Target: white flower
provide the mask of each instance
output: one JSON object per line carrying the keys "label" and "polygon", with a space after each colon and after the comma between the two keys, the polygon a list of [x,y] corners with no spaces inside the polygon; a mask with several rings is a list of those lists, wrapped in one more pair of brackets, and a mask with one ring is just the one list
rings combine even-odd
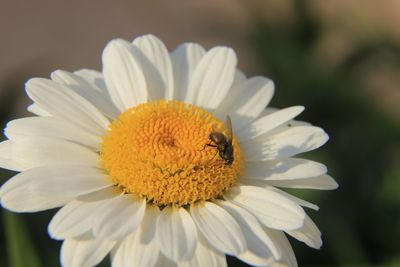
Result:
{"label": "white flower", "polygon": [[[234,256],[251,265],[296,265],[296,260],[285,233],[318,250],[322,243],[319,230],[301,207],[319,209],[315,205],[295,197],[277,188],[335,189],[338,185],[327,173],[326,166],[313,161],[290,157],[318,148],[328,140],[328,136],[321,128],[293,120],[304,108],[299,106],[282,109],[265,109],[273,95],[274,85],[270,79],[262,77],[247,78],[236,66],[237,60],[233,50],[226,47],[216,47],[207,51],[198,44],[184,43],[169,54],[162,42],[154,36],[146,35],[135,39],[132,43],[119,39],[111,41],[103,52],[103,73],[85,69],[74,72],[58,71],[52,72],[51,79],[33,78],[26,83],[26,90],[33,103],[28,109],[37,116],[10,121],[4,131],[8,139],[0,144],[0,167],[20,172],[3,185],[0,192],[2,206],[16,212],[32,212],[61,207],[49,224],[49,233],[54,239],[64,240],[61,252],[61,263],[67,267],[95,266],[110,252],[112,257],[112,266],[226,266],[225,254]],[[233,139],[229,136],[229,125],[224,123],[228,115],[232,119]],[[232,143],[233,151],[228,151]]]}

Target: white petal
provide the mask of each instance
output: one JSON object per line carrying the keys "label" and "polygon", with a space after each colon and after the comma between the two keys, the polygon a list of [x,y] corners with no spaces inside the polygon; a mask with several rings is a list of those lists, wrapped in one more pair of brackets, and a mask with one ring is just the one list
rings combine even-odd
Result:
{"label": "white petal", "polygon": [[77,200],[83,202],[95,202],[114,198],[122,193],[121,189],[115,186],[111,187],[109,187],[93,192],[87,194],[81,195],[77,197]]}
{"label": "white petal", "polygon": [[62,165],[55,165],[51,166],[45,166],[31,169],[20,174],[22,179],[27,179],[31,184],[30,188],[42,196],[53,196],[60,195],[74,197],[96,191],[113,185],[108,175],[96,168],[84,166]]}
{"label": "white petal", "polygon": [[88,132],[83,129],[72,124],[66,121],[56,119],[52,117],[30,117],[14,120],[8,123],[4,134],[10,139],[15,140],[29,136],[45,137],[60,138],[88,146],[96,150],[98,150],[101,138]]}
{"label": "white petal", "polygon": [[187,97],[185,100],[186,103],[192,103],[211,110],[217,108],[221,102],[228,93],[229,89],[233,83],[237,61],[236,54],[232,49],[224,47],[215,47],[208,51],[201,59],[194,71],[193,76],[189,82],[188,93]]}
{"label": "white petal", "polygon": [[[238,85],[246,81],[246,77],[244,73],[240,70],[236,68],[234,75],[234,79],[231,87],[228,92],[228,93],[224,98],[218,107],[214,110],[212,112],[214,116],[222,121],[226,120],[227,115],[230,115],[229,111],[230,107],[230,102],[226,99],[233,99],[236,97],[231,97],[237,95],[241,88]],[[237,119],[232,126],[234,131],[236,132],[237,123]],[[244,118],[239,118],[242,119]]]}
{"label": "white petal", "polygon": [[236,221],[227,211],[215,204],[210,202],[205,202],[201,204],[191,206],[191,214],[197,226],[210,244],[223,253],[231,255],[238,255],[246,250],[246,243],[245,238],[241,230],[239,225]]}
{"label": "white petal", "polygon": [[155,241],[147,244],[140,243],[140,233],[135,232],[126,238],[118,249],[114,258],[113,259],[112,265],[117,267],[122,266],[148,266],[150,267],[155,266],[159,256],[159,250]]}
{"label": "white petal", "polygon": [[65,71],[57,70],[51,73],[51,79],[61,84],[65,84],[75,92],[90,102],[104,114],[112,118],[118,118],[119,112],[111,100],[111,99],[104,97],[104,93],[96,88],[93,88],[91,84],[81,77],[75,74]]}
{"label": "white petal", "polygon": [[207,245],[207,241],[204,238],[200,232],[199,237],[199,241],[198,241],[195,253],[192,259],[188,261],[179,262],[177,267],[205,267],[203,266],[212,267],[226,267],[227,263],[225,255],[217,251],[213,248]]}
{"label": "white petal", "polygon": [[146,202],[144,198],[140,199],[130,194],[126,194],[117,197],[112,200],[106,202],[99,210],[93,230],[93,234],[98,238],[105,238],[109,240],[116,240],[120,239],[136,230],[142,221],[145,212]]}
{"label": "white petal", "polygon": [[281,249],[282,253],[282,257],[281,260],[275,263],[271,264],[271,267],[280,267],[284,266],[297,267],[297,261],[295,255],[291,246],[288,240],[285,235],[282,231],[278,231],[266,228],[263,229],[267,232],[267,233]]}
{"label": "white petal", "polygon": [[103,64],[103,72],[105,81],[111,98],[116,106],[120,111],[124,111],[138,104],[147,102],[148,96],[147,88],[144,75],[139,64],[140,60],[140,52],[127,41],[120,39],[115,39],[108,43],[103,52],[102,58]]}
{"label": "white petal", "polygon": [[25,166],[20,164],[17,160],[13,159],[12,152],[13,141],[7,140],[0,143],[0,167],[2,168],[11,170],[16,171],[21,171],[25,169]]}
{"label": "white petal", "polygon": [[[3,206],[9,209],[19,211],[32,211],[53,208],[70,201],[79,195],[91,192],[110,186],[110,183],[105,175],[100,174],[97,169],[81,166],[56,165],[35,168],[23,172],[16,175],[5,183],[1,188],[0,195]],[[54,205],[47,203],[54,199]]]}
{"label": "white petal", "polygon": [[63,243],[61,250],[61,260],[62,266],[67,267],[91,267],[96,265],[100,263],[103,259],[110,251],[115,244],[114,241],[95,239],[84,240],[66,239]]}
{"label": "white petal", "polygon": [[95,215],[99,208],[104,203],[100,202],[82,202],[74,200],[69,203],[59,210],[52,219],[48,227],[48,231],[52,238],[61,240],[64,239],[77,237],[92,229],[95,219],[94,215]]}
{"label": "white petal", "polygon": [[175,91],[175,99],[180,101],[184,101],[187,96],[188,86],[193,74],[195,68],[198,64],[205,53],[204,47],[194,43],[184,43],[176,48],[174,52],[171,54],[171,58],[173,66],[174,77]]}
{"label": "white petal", "polygon": [[164,255],[175,262],[191,259],[196,249],[197,238],[197,231],[193,221],[189,213],[183,208],[166,207],[161,212],[157,220],[157,230],[156,234],[160,248]]}
{"label": "white petal", "polygon": [[96,70],[88,69],[79,69],[81,70],[74,71],[74,74],[80,77],[90,84],[92,88],[106,95],[108,94],[107,88],[105,83],[104,78],[102,73]]}
{"label": "white petal", "polygon": [[[62,195],[67,197],[76,196],[71,189],[74,188],[78,191],[84,192],[91,192],[111,185],[110,183],[105,175],[101,174],[97,169],[85,166],[63,165],[53,165],[51,166],[44,166],[27,170],[16,175],[3,184],[0,196],[4,198],[6,194],[11,194],[13,190],[25,190],[30,191],[34,190],[32,193],[40,194],[42,196],[47,196]],[[63,190],[59,190],[61,186]]]}
{"label": "white petal", "polygon": [[46,79],[38,78],[32,78],[26,84],[26,89],[28,96],[47,112],[58,118],[65,120],[82,128],[96,135],[103,135],[107,129],[110,122],[104,116],[99,110],[88,101],[66,86],[57,83]]}
{"label": "white petal", "polygon": [[235,131],[242,128],[249,120],[253,120],[258,117],[261,112],[263,111],[270,101],[273,95],[274,89],[274,84],[270,79],[263,77],[253,77],[233,87],[227,95],[218,110],[223,110],[226,114],[231,116],[233,123],[233,127]]}
{"label": "white petal", "polygon": [[263,116],[269,115],[280,110],[280,109],[272,107],[268,107],[264,109],[260,114],[258,118],[265,117]]}
{"label": "white petal", "polygon": [[304,106],[295,106],[280,110],[268,115],[258,118],[245,127],[239,130],[236,134],[236,136],[240,142],[250,140],[258,137],[266,133],[280,125],[281,125],[292,119],[298,115],[304,110]]}
{"label": "white petal", "polygon": [[[251,266],[271,266],[269,265],[275,262],[275,261],[272,255],[268,255],[269,251],[263,251],[261,246],[256,248],[258,249],[254,250],[248,250],[235,257]],[[263,254],[263,256],[259,256],[259,254]]]}
{"label": "white petal", "polygon": [[143,56],[140,62],[150,93],[152,100],[166,98],[164,99],[170,100],[175,98],[174,87],[174,80],[171,60],[168,52],[162,41],[153,35],[145,35],[135,39],[132,44],[137,47],[141,51]]}
{"label": "white petal", "polygon": [[142,222],[139,228],[133,233],[124,239],[112,257],[112,266],[121,267],[128,266],[126,267],[135,266],[143,266],[150,267],[155,266],[160,255],[156,237],[156,221],[160,211],[158,207],[153,205],[147,205],[145,214]]}
{"label": "white petal", "polygon": [[296,203],[271,190],[252,186],[238,186],[230,189],[224,196],[235,204],[244,208],[251,213],[262,223],[266,226],[274,229],[285,230],[299,229],[303,224],[305,214],[302,208]]}
{"label": "white petal", "polygon": [[333,190],[338,188],[338,184],[337,183],[331,176],[327,175],[320,175],[320,176],[291,180],[273,180],[269,181],[268,179],[268,184],[279,187],[292,188],[310,189],[325,190]]}
{"label": "white petal", "polygon": [[296,127],[291,127],[284,131],[277,134],[246,142],[242,142],[242,148],[247,161],[254,161],[273,160],[287,158],[297,154],[313,150],[323,145],[329,139],[327,134],[320,128],[311,126],[300,126]]}
{"label": "white petal", "polygon": [[294,196],[271,185],[270,185],[268,181],[259,180],[255,179],[247,179],[241,178],[240,180],[240,184],[243,185],[248,186],[246,185],[265,188],[269,190],[271,190],[295,202],[301,206],[310,208],[311,209],[318,211],[319,207],[318,206],[314,204]]}
{"label": "white petal", "polygon": [[243,177],[248,179],[267,180],[278,180],[276,181],[285,180],[291,180],[300,179],[322,175],[327,172],[327,168],[323,164],[309,160],[303,159],[291,158],[286,159],[273,161],[249,162],[245,162],[245,172]]}
{"label": "white petal", "polygon": [[159,208],[155,206],[151,206],[149,205],[146,210],[145,216],[142,223],[140,228],[135,232],[130,235],[126,238],[124,240],[118,248],[114,257],[113,256],[112,265],[117,267],[124,266],[136,266],[151,267],[155,266],[159,256],[159,250],[155,236],[156,227],[155,226],[156,219],[159,213]]}
{"label": "white petal", "polygon": [[[166,257],[162,254],[160,253],[159,257],[158,258],[157,262],[155,266],[158,267],[176,267],[177,265],[176,263]],[[118,267],[120,266],[115,266]],[[129,267],[131,267],[130,265]]]}
{"label": "white petal", "polygon": [[112,260],[112,266],[118,267],[122,267],[126,266],[128,267],[133,266],[137,266],[150,267],[155,266],[159,256],[159,250],[157,246],[155,241],[150,243],[146,244],[141,243],[140,238],[140,230],[139,232],[135,232],[126,237],[118,248],[115,255]]}
{"label": "white petal", "polygon": [[[245,75],[241,70],[237,69],[235,71],[233,83],[230,89],[229,88],[229,93],[225,96],[223,100],[216,110],[213,111],[213,115],[222,121],[226,119],[227,115],[230,115],[229,110],[230,112],[230,106],[231,104],[236,98],[240,93],[242,88],[239,85],[245,82],[247,79]],[[236,134],[236,120],[233,126],[234,130]]]}
{"label": "white petal", "polygon": [[72,200],[67,197],[60,196],[52,197],[48,197],[38,196],[37,194],[33,193],[26,187],[22,187],[10,192],[5,191],[1,187],[1,205],[5,208],[12,211],[17,212],[36,212],[51,209],[62,206]]}
{"label": "white petal", "polygon": [[318,211],[319,209],[319,207],[318,206],[314,204],[299,198],[292,195],[286,192],[272,186],[269,187],[269,188],[274,191],[291,200],[295,202],[301,206],[310,208],[311,209]]}
{"label": "white petal", "polygon": [[12,157],[18,161],[18,162],[27,169],[46,165],[61,164],[69,164],[91,166],[99,166],[98,154],[91,150],[83,146],[60,139],[34,136],[30,136],[25,138],[20,139],[12,144]]}
{"label": "white petal", "polygon": [[[294,120],[290,120],[285,123],[276,127],[276,128],[270,130],[266,133],[258,137],[254,138],[257,141],[267,138],[270,136],[278,135],[282,133],[284,133],[289,130],[298,127],[312,127],[314,126],[310,123],[302,121]],[[274,110],[274,112],[280,111],[278,110]],[[250,125],[251,123],[247,124]],[[261,115],[260,118],[262,117]]]}
{"label": "white petal", "polygon": [[127,245],[126,245],[130,237],[134,235],[134,233],[132,234],[116,244],[110,252],[111,264],[112,267],[131,267],[131,264],[126,257],[128,249],[129,249]]}
{"label": "white petal", "polygon": [[266,188],[273,191],[278,193],[283,196],[295,202],[301,206],[316,210],[316,211],[320,210],[318,206],[314,204],[294,196],[290,194],[275,187],[270,185],[268,181],[259,180],[253,179],[245,179],[241,178],[240,180],[240,184],[261,187]]}
{"label": "white petal", "polygon": [[271,253],[278,260],[281,256],[281,252],[278,247],[274,244],[273,240],[267,235],[255,217],[248,212],[244,209],[228,201],[218,201],[219,205],[229,212],[239,224],[245,236],[248,249],[259,256],[266,259],[266,265],[270,260]]}
{"label": "white petal", "polygon": [[129,238],[129,236],[123,240],[116,243],[113,248],[110,252],[110,256],[111,264],[112,267],[130,267],[130,266],[129,262],[126,262],[125,259],[125,249],[123,248],[121,248],[122,242]]}
{"label": "white petal", "polygon": [[51,116],[51,114],[46,111],[42,108],[36,103],[34,103],[29,106],[28,106],[27,110],[32,113],[39,116],[46,117]]}
{"label": "white petal", "polygon": [[322,246],[321,233],[318,228],[308,215],[306,216],[303,227],[299,229],[296,230],[286,231],[287,233],[298,240],[303,242],[307,244],[309,246],[313,248],[318,249]]}
{"label": "white petal", "polygon": [[[278,111],[280,110],[282,110],[274,107],[268,107],[260,113],[259,118],[263,117],[267,115],[269,115]],[[311,126],[312,124],[307,122],[294,120],[290,120],[290,123],[294,122],[294,124],[290,126]]]}
{"label": "white petal", "polygon": [[156,239],[156,234],[157,226],[156,222],[158,217],[160,213],[160,209],[157,206],[148,204],[150,205],[147,205],[144,217],[140,227],[141,235],[141,242],[145,244],[147,244],[151,242]]}
{"label": "white petal", "polygon": [[[79,69],[81,70],[74,71],[74,74],[80,77],[94,89],[100,93],[107,103],[109,103],[113,106],[109,109],[116,110],[118,113],[118,109],[115,105],[110,95],[110,93],[106,85],[104,78],[103,73],[96,70],[88,69]],[[110,117],[115,117],[111,115]],[[118,114],[115,115],[118,116]]]}
{"label": "white petal", "polygon": [[240,84],[246,81],[247,78],[243,71],[242,71],[238,69],[235,70],[235,75],[233,84],[231,89],[229,90],[231,90],[239,84]]}

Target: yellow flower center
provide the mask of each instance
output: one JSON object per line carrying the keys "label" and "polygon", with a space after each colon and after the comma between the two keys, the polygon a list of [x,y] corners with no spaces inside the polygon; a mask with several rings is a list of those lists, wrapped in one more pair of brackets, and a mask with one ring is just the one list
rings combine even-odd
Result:
{"label": "yellow flower center", "polygon": [[124,192],[135,193],[160,206],[167,205],[181,206],[204,200],[211,200],[219,197],[235,183],[243,168],[243,157],[238,143],[234,136],[232,141],[234,161],[229,165],[219,154],[218,148],[207,145],[217,145],[210,140],[209,134],[214,131],[220,132],[226,136],[227,132],[226,126],[204,109],[177,101],[166,101],[162,100],[139,105],[130,109],[123,113],[110,125],[108,133],[104,136],[100,156],[102,165],[108,172],[111,178]]}

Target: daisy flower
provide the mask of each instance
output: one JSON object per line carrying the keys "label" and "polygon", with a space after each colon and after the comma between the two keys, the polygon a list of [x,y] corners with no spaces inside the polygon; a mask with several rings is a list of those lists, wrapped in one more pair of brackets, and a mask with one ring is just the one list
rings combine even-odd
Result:
{"label": "daisy flower", "polygon": [[286,236],[291,236],[318,250],[322,244],[320,232],[303,208],[319,209],[315,205],[293,196],[278,188],[336,189],[337,184],[327,173],[326,167],[320,163],[292,156],[318,148],[329,139],[322,129],[303,122],[292,120],[305,109],[300,105],[279,110],[266,108],[274,92],[274,83],[269,79],[261,76],[248,78],[237,67],[237,59],[234,51],[227,47],[215,47],[207,51],[200,44],[184,43],[170,53],[159,39],[151,34],[136,38],[132,43],[121,39],[111,40],[102,53],[103,72],[85,69],[72,72],[58,70],[51,73],[51,79],[33,78],[26,83],[26,91],[33,103],[28,109],[34,116],[10,121],[4,131],[8,139],[0,144],[0,167],[19,172],[2,186],[0,192],[1,203],[4,208],[17,212],[34,212],[61,207],[49,223],[48,231],[52,238],[63,241],[61,252],[61,264],[66,267],[96,266],[110,253],[112,267],[143,266],[227,266],[225,255],[231,255],[253,266],[296,266],[296,259]]}

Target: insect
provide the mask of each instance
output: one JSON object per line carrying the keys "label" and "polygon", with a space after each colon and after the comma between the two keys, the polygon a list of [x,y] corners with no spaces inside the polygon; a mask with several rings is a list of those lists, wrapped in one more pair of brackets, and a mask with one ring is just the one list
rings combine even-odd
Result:
{"label": "insect", "polygon": [[206,144],[206,146],[214,147],[217,148],[220,158],[223,159],[226,165],[230,165],[233,163],[234,157],[234,149],[232,143],[232,125],[231,120],[229,114],[226,119],[225,125],[227,129],[227,133],[226,137],[223,133],[217,131],[213,131],[209,134],[209,138],[211,142],[210,144]]}

